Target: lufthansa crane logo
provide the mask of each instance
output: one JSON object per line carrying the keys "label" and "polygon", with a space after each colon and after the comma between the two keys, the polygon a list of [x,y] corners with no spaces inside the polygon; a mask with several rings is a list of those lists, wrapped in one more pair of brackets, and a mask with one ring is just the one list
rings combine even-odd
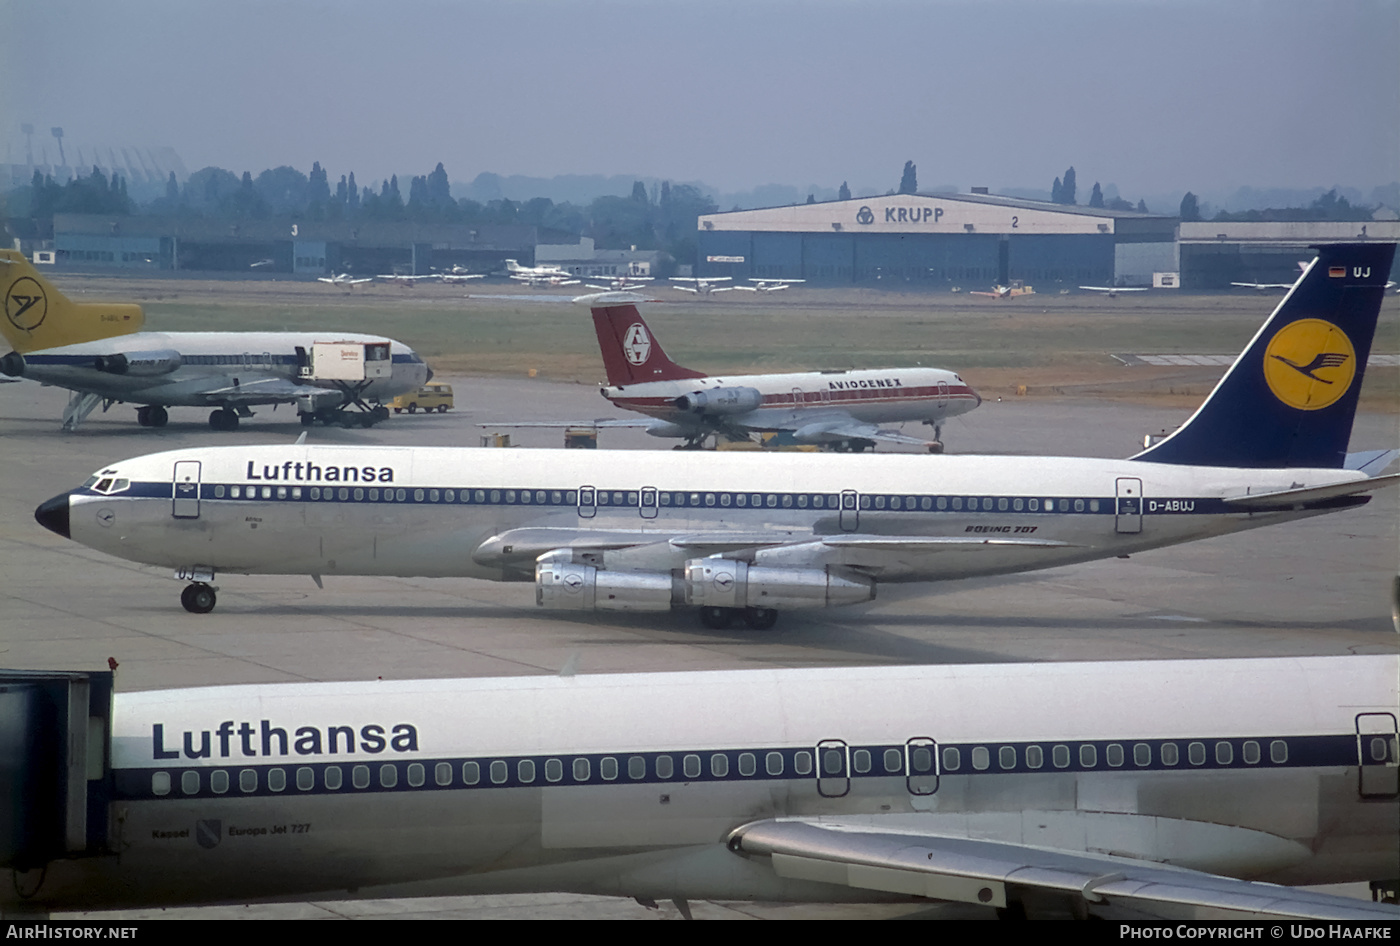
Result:
{"label": "lufthansa crane logo", "polygon": [[623,348],[626,357],[629,363],[635,366],[645,365],[649,357],[651,349],[651,341],[645,327],[640,323],[634,323],[628,329],[624,337]]}
{"label": "lufthansa crane logo", "polygon": [[46,296],[40,284],[31,277],[21,277],[12,284],[5,300],[6,316],[15,327],[26,332],[31,332],[42,324],[46,316],[47,310]]}
{"label": "lufthansa crane logo", "polygon": [[1319,410],[1334,404],[1350,389],[1356,373],[1355,351],[1347,335],[1336,325],[1320,319],[1303,319],[1291,323],[1277,332],[1268,344],[1264,358],[1264,377],[1269,388],[1280,401],[1298,410]]}
{"label": "lufthansa crane logo", "polygon": [[857,213],[856,218],[857,222],[862,225],[871,225],[875,220],[875,216],[871,209],[867,206],[862,206]]}

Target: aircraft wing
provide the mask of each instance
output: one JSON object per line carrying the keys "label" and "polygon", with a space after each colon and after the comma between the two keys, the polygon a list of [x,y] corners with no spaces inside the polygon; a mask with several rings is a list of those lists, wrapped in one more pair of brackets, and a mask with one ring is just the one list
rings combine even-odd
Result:
{"label": "aircraft wing", "polygon": [[1145,816],[1086,816],[1090,813],[1046,812],[1046,820],[1078,820],[1084,850],[1066,850],[978,838],[934,835],[875,815],[860,822],[785,820],[758,821],[734,830],[726,841],[731,852],[757,860],[767,858],[777,876],[863,889],[1004,908],[1030,895],[1062,900],[1073,913],[1109,919],[1152,918],[1177,920],[1263,918],[1397,922],[1400,911],[1396,906],[1237,879],[1136,858],[1099,853],[1089,845],[1113,843],[1106,830],[1115,822],[1131,819],[1145,823],[1122,826],[1128,831],[1206,834],[1219,844],[1253,844],[1282,850],[1294,842],[1255,831]]}
{"label": "aircraft wing", "polygon": [[658,422],[654,419],[640,418],[636,419],[615,419],[611,418],[574,421],[565,421],[479,422],[476,426],[487,428],[535,428],[552,429],[575,428],[644,428]]}
{"label": "aircraft wing", "polygon": [[289,379],[278,377],[266,377],[243,381],[239,384],[212,389],[202,392],[202,396],[210,403],[227,404],[262,404],[294,401],[300,398],[310,397],[314,399],[333,399],[336,404],[344,400],[343,395],[338,391],[293,383]]}
{"label": "aircraft wing", "polygon": [[828,422],[814,421],[803,425],[796,430],[802,434],[799,438],[799,442],[812,442],[823,439],[836,440],[859,438],[875,441],[927,447],[933,441],[933,437],[916,437],[903,434],[893,430],[882,429],[872,424],[863,423],[847,415]]}

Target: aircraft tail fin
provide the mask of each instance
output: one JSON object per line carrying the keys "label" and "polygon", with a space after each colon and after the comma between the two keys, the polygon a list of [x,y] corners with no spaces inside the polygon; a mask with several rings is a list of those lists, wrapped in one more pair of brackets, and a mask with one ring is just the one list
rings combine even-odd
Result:
{"label": "aircraft tail fin", "polygon": [[678,365],[670,360],[642,317],[633,301],[639,297],[629,293],[602,293],[579,300],[589,303],[609,385],[619,386],[653,381],[703,378],[704,374]]}
{"label": "aircraft tail fin", "polygon": [[1342,468],[1385,288],[1396,251],[1395,243],[1322,244],[1318,255],[1194,415],[1181,428],[1132,459],[1173,464],[1259,468]]}
{"label": "aircraft tail fin", "polygon": [[0,285],[4,286],[5,319],[0,320],[0,332],[17,353],[24,353],[129,334],[140,330],[144,323],[144,314],[139,304],[77,303],[67,298],[33,267],[23,254],[15,250],[0,250]]}

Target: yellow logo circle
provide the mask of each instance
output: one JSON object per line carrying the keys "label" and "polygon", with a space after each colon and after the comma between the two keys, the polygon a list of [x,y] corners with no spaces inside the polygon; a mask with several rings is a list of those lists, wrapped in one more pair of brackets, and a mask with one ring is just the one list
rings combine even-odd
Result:
{"label": "yellow logo circle", "polygon": [[1319,410],[1332,405],[1348,391],[1356,374],[1355,351],[1347,335],[1334,324],[1320,319],[1303,319],[1291,323],[1277,332],[1268,344],[1264,357],[1264,376],[1269,389],[1284,403],[1298,410]]}

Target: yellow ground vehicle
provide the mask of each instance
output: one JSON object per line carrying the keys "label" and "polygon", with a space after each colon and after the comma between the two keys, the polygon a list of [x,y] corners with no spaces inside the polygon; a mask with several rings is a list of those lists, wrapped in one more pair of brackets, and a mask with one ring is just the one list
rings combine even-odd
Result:
{"label": "yellow ground vehicle", "polygon": [[429,382],[417,391],[399,395],[390,401],[389,405],[396,414],[406,411],[413,414],[419,410],[445,412],[454,406],[453,390],[450,384],[439,382]]}

